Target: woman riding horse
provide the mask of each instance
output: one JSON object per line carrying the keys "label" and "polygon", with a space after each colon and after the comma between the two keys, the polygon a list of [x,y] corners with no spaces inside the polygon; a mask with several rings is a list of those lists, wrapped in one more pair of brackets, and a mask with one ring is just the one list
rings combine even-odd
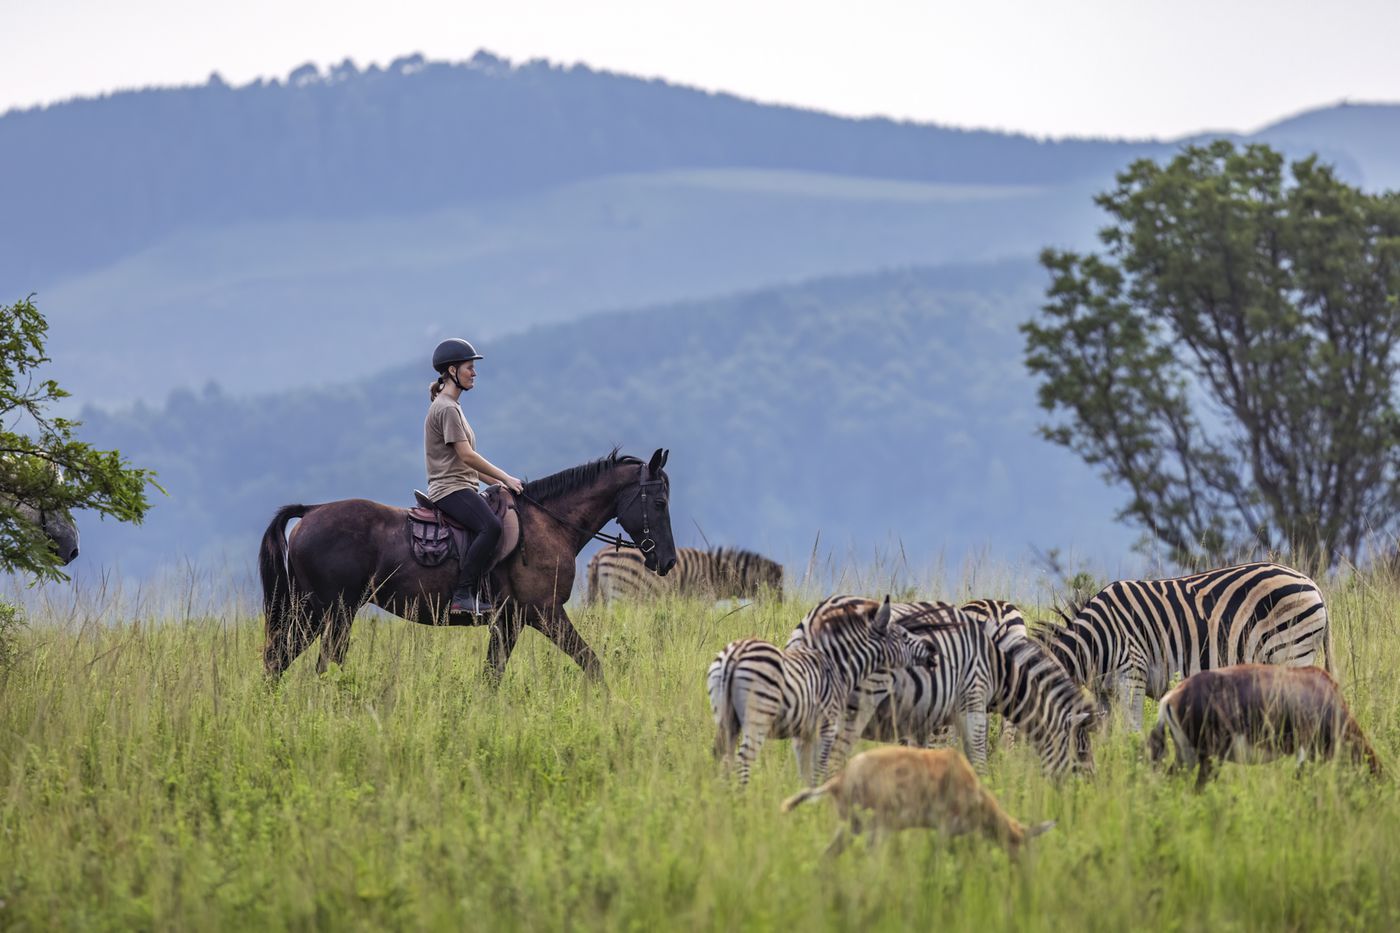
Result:
{"label": "woman riding horse", "polygon": [[460,395],[472,389],[476,376],[475,361],[485,358],[465,339],[453,338],[442,341],[434,351],[432,363],[439,376],[430,386],[430,404],[425,421],[425,456],[428,480],[427,494],[436,507],[467,529],[473,538],[460,560],[459,575],[448,612],[481,615],[497,608],[482,598],[481,583],[493,556],[502,531],[500,520],[478,493],[479,479],[484,475],[518,494],[523,488],[521,481],[491,463],[476,451],[476,436],[460,409]]}
{"label": "woman riding horse", "polygon": [[[357,498],[314,505],[289,505],[277,510],[262,539],[259,560],[266,618],[265,667],[270,676],[279,676],[318,635],[322,637],[318,670],[345,660],[351,624],[357,610],[369,602],[404,618],[430,625],[491,624],[486,676],[499,681],[523,626],[534,627],[572,657],[591,678],[601,679],[599,660],[575,629],[563,606],[572,591],[578,554],[614,517],[633,541],[613,539],[618,546],[633,546],[642,551],[647,569],[664,576],[677,561],[669,519],[669,479],[664,470],[668,452],[657,449],[648,462],[616,453],[525,484],[516,501],[521,543],[491,571],[492,589],[503,598],[503,609],[487,617],[445,612],[458,575],[448,562],[425,568],[412,555],[408,511]],[[293,518],[302,519],[288,536],[285,528]]]}

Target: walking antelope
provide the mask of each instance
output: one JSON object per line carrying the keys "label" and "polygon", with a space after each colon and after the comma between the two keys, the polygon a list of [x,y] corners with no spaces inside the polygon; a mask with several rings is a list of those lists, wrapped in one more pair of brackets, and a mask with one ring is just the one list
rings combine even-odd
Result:
{"label": "walking antelope", "polygon": [[820,787],[804,790],[782,802],[781,808],[784,813],[805,802],[829,795],[835,802],[842,822],[826,852],[830,857],[841,853],[853,835],[860,834],[868,822],[874,844],[883,833],[911,828],[931,828],[954,836],[977,831],[1004,846],[1014,861],[1025,841],[1055,826],[1052,820],[1028,828],[1005,813],[991,793],[983,787],[968,760],[954,749],[915,749],[887,746],[868,751],[854,757],[844,769]]}

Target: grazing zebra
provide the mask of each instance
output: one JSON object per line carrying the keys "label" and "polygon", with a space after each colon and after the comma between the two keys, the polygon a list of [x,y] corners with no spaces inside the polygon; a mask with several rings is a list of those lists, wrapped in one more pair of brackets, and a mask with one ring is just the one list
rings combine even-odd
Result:
{"label": "grazing zebra", "polygon": [[663,578],[645,570],[643,556],[637,551],[606,548],[597,552],[588,563],[588,602],[609,602],[614,600],[653,597],[666,593],[711,596],[715,598],[756,598],[766,590],[781,597],[783,569],[780,564],[755,552],[732,548],[698,549],[678,547],[676,565],[668,576]]}
{"label": "grazing zebra", "polygon": [[1335,657],[1324,601],[1314,581],[1295,570],[1275,563],[1257,562],[1171,579],[1114,582],[1085,602],[1044,638],[1051,652],[1070,674],[1105,700],[1112,698],[1125,707],[1133,729],[1143,729],[1143,697],[1162,698],[1174,674],[1187,675],[1244,662],[1300,666],[1313,665],[1324,652],[1328,671]]}
{"label": "grazing zebra", "polygon": [[1098,720],[1097,710],[1091,696],[1068,673],[1043,645],[1026,635],[1024,620],[1007,619],[1001,623],[987,622],[986,632],[995,649],[992,655],[994,666],[992,708],[1003,717],[1006,727],[1026,734],[1036,748],[1046,772],[1055,777],[1074,770],[1090,774],[1095,770],[1089,738]]}
{"label": "grazing zebra", "polygon": [[857,735],[882,741],[901,741],[922,744],[944,737],[946,725],[952,723],[961,739],[967,756],[977,768],[984,769],[987,761],[987,715],[994,689],[993,645],[986,634],[984,623],[945,602],[897,604],[893,609],[896,621],[930,646],[930,659],[926,665],[889,670],[865,679],[852,703],[839,748],[844,755]]}
{"label": "grazing zebra", "polygon": [[730,643],[709,667],[706,680],[717,731],[714,752],[728,764],[737,745],[739,783],[746,784],[753,764],[767,737],[792,738],[802,779],[813,785],[825,772],[847,699],[859,683],[874,671],[928,661],[928,645],[898,625],[890,625],[891,611],[888,596],[883,604],[856,597],[831,597],[815,606],[797,627],[803,638],[785,650],[758,639],[743,639]]}

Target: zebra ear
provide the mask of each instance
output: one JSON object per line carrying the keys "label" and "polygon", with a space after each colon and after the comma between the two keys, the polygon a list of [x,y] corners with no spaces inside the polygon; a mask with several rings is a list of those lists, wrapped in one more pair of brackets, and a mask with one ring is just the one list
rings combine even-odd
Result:
{"label": "zebra ear", "polygon": [[873,626],[877,632],[884,632],[888,627],[892,613],[889,595],[886,595],[883,603],[877,611],[873,621]]}

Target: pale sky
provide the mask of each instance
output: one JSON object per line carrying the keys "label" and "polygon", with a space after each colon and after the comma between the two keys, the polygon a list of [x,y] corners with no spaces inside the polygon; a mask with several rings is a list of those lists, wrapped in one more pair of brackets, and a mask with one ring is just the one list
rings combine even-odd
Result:
{"label": "pale sky", "polygon": [[395,0],[391,3],[337,0],[0,0],[0,110],[125,88],[204,82],[213,70],[236,86],[260,77],[282,77],[307,60],[325,66],[350,58],[362,67],[418,51],[432,59],[463,60],[481,47],[516,61],[547,58],[850,115],[880,115],[963,126],[1016,130],[1042,135],[1174,136],[1206,129],[1250,130],[1289,114],[1340,100],[1400,102],[1400,0],[995,0],[951,2],[784,0]]}

